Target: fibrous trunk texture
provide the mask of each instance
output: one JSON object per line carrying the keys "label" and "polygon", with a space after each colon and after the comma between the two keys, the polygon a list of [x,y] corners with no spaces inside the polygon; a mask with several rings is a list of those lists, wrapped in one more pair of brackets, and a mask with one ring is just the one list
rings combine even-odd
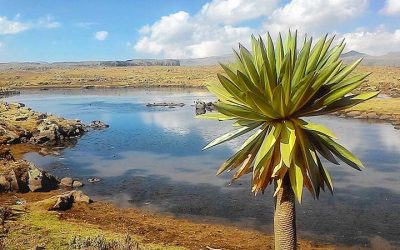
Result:
{"label": "fibrous trunk texture", "polygon": [[291,187],[290,180],[287,174],[275,198],[274,228],[275,244],[275,250],[292,250],[296,249],[297,245],[296,229],[295,206],[295,196]]}

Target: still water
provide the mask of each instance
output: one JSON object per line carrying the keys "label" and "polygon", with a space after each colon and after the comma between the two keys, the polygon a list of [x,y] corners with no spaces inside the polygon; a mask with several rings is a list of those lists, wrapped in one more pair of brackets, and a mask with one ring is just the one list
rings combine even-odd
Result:
{"label": "still water", "polygon": [[[35,153],[27,153],[24,158],[59,176],[72,176],[86,184],[83,190],[97,200],[113,201],[121,206],[134,206],[147,210],[170,214],[180,217],[189,217],[195,220],[234,224],[241,227],[254,228],[268,232],[272,232],[273,202],[271,188],[263,195],[251,195],[249,175],[229,187],[230,173],[216,178],[215,173],[219,166],[242,143],[243,137],[235,141],[206,151],[201,151],[202,147],[218,135],[230,130],[229,123],[194,119],[194,101],[198,99],[206,101],[215,100],[209,93],[199,90],[148,90],[120,89],[116,90],[73,90],[31,91],[6,99],[24,103],[35,110],[51,113],[68,118],[81,120],[88,123],[93,120],[100,120],[110,125],[108,129],[89,132],[72,147],[63,149],[60,156],[41,156]],[[307,192],[301,205],[297,205],[297,222],[300,236],[316,241],[333,243],[337,245],[385,249],[400,247],[400,131],[394,130],[390,124],[378,123],[332,117],[321,117],[313,120],[323,123],[338,135],[339,141],[362,160],[367,169],[361,173],[346,166],[328,166],[335,184],[335,196],[323,192],[319,200],[314,200]],[[186,103],[184,107],[171,108],[165,107],[146,107],[146,103],[169,102]],[[99,177],[103,181],[91,184],[85,181],[92,177]]]}

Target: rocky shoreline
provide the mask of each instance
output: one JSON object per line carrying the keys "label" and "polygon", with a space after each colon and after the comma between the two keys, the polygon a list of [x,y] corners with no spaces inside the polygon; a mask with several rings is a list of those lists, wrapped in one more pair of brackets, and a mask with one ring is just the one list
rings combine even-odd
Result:
{"label": "rocky shoreline", "polygon": [[[69,190],[81,187],[83,184],[79,181],[68,178],[60,179],[44,171],[28,161],[15,158],[10,149],[13,144],[21,144],[34,145],[38,147],[38,152],[43,155],[53,154],[57,154],[53,147],[60,146],[64,146],[73,143],[91,129],[103,129],[109,126],[100,121],[93,121],[91,124],[87,125],[78,120],[69,120],[45,113],[36,112],[21,103],[12,103],[0,102],[0,193],[5,192],[16,192],[20,193],[33,192],[46,192],[61,188]],[[69,207],[75,201],[84,201],[89,202],[90,198],[81,193],[77,193],[70,191],[70,192],[54,198],[54,204],[50,207],[53,209]]]}
{"label": "rocky shoreline", "polygon": [[350,109],[351,110],[345,110],[339,111],[335,113],[334,114],[341,118],[365,119],[368,120],[377,121],[381,121],[389,123],[393,125],[394,129],[399,130],[400,130],[400,115],[392,114],[381,114],[371,110],[372,111],[366,111]]}

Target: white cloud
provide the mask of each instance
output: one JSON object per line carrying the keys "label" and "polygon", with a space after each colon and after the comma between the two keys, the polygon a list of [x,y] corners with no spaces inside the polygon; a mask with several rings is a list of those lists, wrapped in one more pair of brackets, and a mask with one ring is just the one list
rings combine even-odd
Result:
{"label": "white cloud", "polygon": [[5,16],[0,16],[0,35],[15,34],[22,32],[31,28],[31,25],[28,23],[24,23],[17,20],[17,18],[10,20]]}
{"label": "white cloud", "polygon": [[136,43],[134,47],[136,51],[152,55],[162,55],[165,57],[175,58],[202,57],[213,55],[217,55],[229,52],[231,48],[237,46],[237,41],[247,41],[253,30],[247,27],[236,27],[219,23],[210,22],[203,19],[199,16],[191,17],[188,12],[181,11],[167,16],[163,16],[160,20],[151,25],[144,26],[140,31],[142,35],[141,39]]}
{"label": "white cloud", "polygon": [[359,31],[348,33],[343,34],[343,36],[346,40],[348,50],[355,50],[363,52],[368,54],[375,55],[381,55],[391,51],[400,51],[399,43],[400,45],[400,28],[392,32],[388,31],[384,27],[380,27],[374,31]]}
{"label": "white cloud", "polygon": [[100,40],[98,41],[102,41],[106,39],[107,39],[107,38],[109,34],[107,31],[99,31],[94,34],[95,39]]}
{"label": "white cloud", "polygon": [[[367,12],[369,0],[355,0],[351,1],[345,0],[292,0],[278,7],[276,1],[262,0],[249,1],[235,0],[212,0],[207,3],[194,15],[181,11],[162,17],[152,24],[145,25],[139,30],[140,38],[133,46],[137,52],[157,57],[176,58],[193,58],[220,55],[230,53],[232,47],[236,48],[239,42],[248,45],[251,34],[265,34],[268,30],[274,35],[279,31],[285,33],[290,29],[297,29],[302,34],[306,33],[317,38],[325,32],[336,33],[338,38],[342,37],[346,38],[347,48],[375,55],[398,50],[400,30],[388,30],[383,27],[365,29],[361,28],[345,33],[340,32],[342,27],[352,22]],[[262,27],[256,29],[243,24],[247,21],[255,18],[261,18]],[[391,1],[386,2],[389,7]]]}
{"label": "white cloud", "polygon": [[203,18],[209,21],[218,22],[222,22],[226,24],[231,24],[239,22],[244,20],[248,20],[257,18],[261,16],[265,16],[271,13],[274,9],[278,1],[276,0],[254,0],[250,1],[246,0],[214,0],[204,5],[203,6],[199,14]]}
{"label": "white cloud", "polygon": [[13,19],[8,19],[8,17],[4,16],[0,16],[0,35],[7,35],[20,33],[31,29],[51,29],[60,27],[62,25],[58,22],[54,21],[53,17],[49,15],[42,17],[35,21],[22,21],[20,20],[20,16],[19,14]]}
{"label": "white cloud", "polygon": [[0,42],[0,49],[4,48],[5,46],[6,45],[2,42]]}
{"label": "white cloud", "polygon": [[386,0],[386,1],[384,8],[380,12],[388,15],[400,15],[400,1],[398,0]]}
{"label": "white cloud", "polygon": [[316,0],[312,1],[306,0],[293,0],[282,7],[275,10],[268,18],[264,25],[265,30],[272,33],[283,32],[288,32],[289,28],[293,30],[296,29],[302,32],[302,33],[307,32],[311,34],[319,34],[337,27],[338,23],[343,23],[349,20],[357,17],[365,11],[368,5],[368,0],[354,0],[350,1],[346,0]]}

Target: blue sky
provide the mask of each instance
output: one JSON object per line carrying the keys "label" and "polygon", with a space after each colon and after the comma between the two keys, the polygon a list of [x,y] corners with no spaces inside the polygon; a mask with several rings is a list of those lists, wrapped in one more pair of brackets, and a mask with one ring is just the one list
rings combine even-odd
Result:
{"label": "blue sky", "polygon": [[80,1],[76,0],[64,1],[44,0],[40,1],[0,0],[0,62],[17,61],[68,61],[91,60],[124,60],[134,58],[190,58],[226,54],[240,42],[247,44],[251,33],[264,35],[269,30],[274,36],[279,31],[285,32],[289,28],[298,29],[301,34],[307,33],[317,37],[326,32],[335,33],[339,38],[345,37],[348,43],[348,49],[354,49],[371,54],[382,54],[392,51],[400,51],[400,0],[275,0],[211,0],[189,1],[185,0],[171,1],[106,1],[94,0]]}

